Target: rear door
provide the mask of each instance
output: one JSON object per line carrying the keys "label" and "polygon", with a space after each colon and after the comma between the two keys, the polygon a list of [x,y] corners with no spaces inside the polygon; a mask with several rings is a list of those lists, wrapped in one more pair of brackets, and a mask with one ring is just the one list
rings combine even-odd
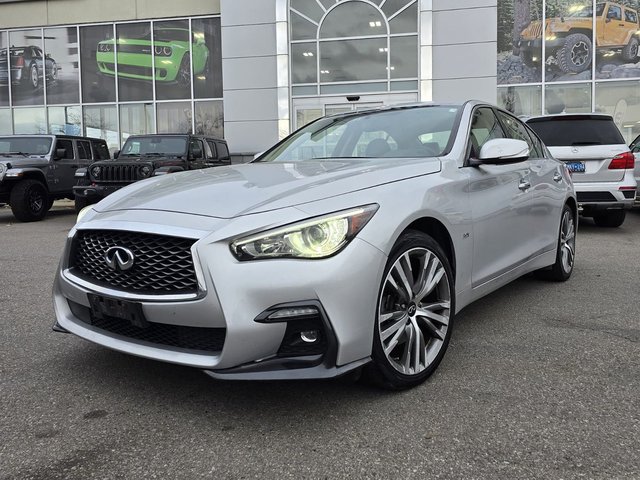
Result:
{"label": "rear door", "polygon": [[624,139],[610,116],[602,115],[559,115],[554,117],[534,118],[526,122],[538,135],[549,149],[555,158],[565,162],[573,174],[573,180],[576,184],[588,182],[615,182],[623,180],[625,169],[608,169],[614,156],[629,150],[625,143]]}

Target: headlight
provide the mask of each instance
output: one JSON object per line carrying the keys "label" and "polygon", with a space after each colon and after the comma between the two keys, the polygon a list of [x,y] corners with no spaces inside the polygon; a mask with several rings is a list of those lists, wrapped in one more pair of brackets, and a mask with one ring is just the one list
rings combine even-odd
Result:
{"label": "headlight", "polygon": [[145,165],[140,168],[140,176],[144,178],[148,177],[151,175],[152,171],[150,167],[146,165]]}
{"label": "headlight", "polygon": [[345,247],[369,221],[379,207],[376,203],[314,218],[233,241],[230,246],[233,254],[240,260],[249,260],[273,258],[301,258],[314,259],[325,258],[335,254]]}
{"label": "headlight", "polygon": [[100,44],[99,46],[99,50],[103,52],[110,52],[111,50],[111,45],[109,44]]}
{"label": "headlight", "polygon": [[0,180],[2,180],[7,170],[7,168],[5,164],[0,163]]}
{"label": "headlight", "polygon": [[91,176],[94,178],[98,179],[100,175],[101,171],[101,169],[99,166],[95,166],[91,168]]}
{"label": "headlight", "polygon": [[157,56],[171,56],[172,52],[172,48],[167,46],[154,46],[154,51]]}
{"label": "headlight", "polygon": [[92,208],[92,206],[88,206],[83,208],[79,211],[79,212],[77,216],[76,223],[79,223],[82,219]]}

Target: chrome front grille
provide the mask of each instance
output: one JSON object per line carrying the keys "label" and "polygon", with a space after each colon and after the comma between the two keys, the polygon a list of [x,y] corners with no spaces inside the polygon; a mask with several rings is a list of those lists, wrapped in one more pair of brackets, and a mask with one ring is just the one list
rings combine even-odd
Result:
{"label": "chrome front grille", "polygon": [[134,182],[142,178],[137,174],[141,165],[135,164],[120,164],[116,165],[100,165],[100,175],[96,180],[100,182],[129,183]]}
{"label": "chrome front grille", "polygon": [[[79,230],[74,239],[70,260],[71,273],[87,281],[101,286],[139,294],[155,294],[159,295],[196,293],[198,288],[191,248],[196,240],[168,236],[135,232],[110,230]],[[105,259],[107,250],[112,247],[122,247],[130,250],[134,257],[133,265],[129,270],[112,269]]]}

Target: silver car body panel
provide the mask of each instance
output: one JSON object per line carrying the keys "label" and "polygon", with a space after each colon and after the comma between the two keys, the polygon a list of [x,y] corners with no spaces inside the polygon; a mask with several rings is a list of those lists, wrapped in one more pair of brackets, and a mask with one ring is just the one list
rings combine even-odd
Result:
{"label": "silver car body panel", "polygon": [[[378,293],[388,255],[399,236],[415,222],[427,218],[440,223],[447,230],[454,253],[456,310],[530,271],[554,264],[562,206],[576,195],[564,164],[553,159],[533,159],[506,165],[465,166],[469,119],[478,102],[465,104],[457,137],[448,155],[438,158],[310,162],[306,165],[277,163],[242,165],[174,174],[136,183],[117,192],[96,205],[70,233],[54,286],[54,304],[59,325],[83,338],[125,353],[212,370],[224,375],[224,370],[274,358],[285,333],[285,323],[260,324],[253,319],[273,305],[291,302],[320,301],[337,339],[336,367],[361,365],[371,354]],[[89,307],[88,294],[96,291],[66,272],[71,240],[78,229],[128,230],[197,239],[192,248],[201,290],[195,298],[183,300],[139,298],[146,318],[153,322],[187,326],[225,327],[227,331],[222,352],[198,354],[138,342],[99,331],[74,317],[67,300]],[[374,203],[380,207],[358,236],[338,254],[321,260],[279,259],[239,262],[231,253],[229,245],[233,239],[328,213]],[[115,291],[110,295],[132,298]],[[271,375],[267,372],[261,378],[281,378]],[[531,186],[522,190],[524,180]]]}

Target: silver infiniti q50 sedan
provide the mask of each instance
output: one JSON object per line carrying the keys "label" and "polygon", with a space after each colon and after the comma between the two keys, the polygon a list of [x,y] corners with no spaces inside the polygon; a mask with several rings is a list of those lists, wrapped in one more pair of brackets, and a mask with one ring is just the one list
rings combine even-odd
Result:
{"label": "silver infiniti q50 sedan", "polygon": [[569,279],[574,265],[577,206],[572,180],[564,164],[553,159],[542,142],[527,126],[509,113],[478,101],[457,105],[424,104],[384,108],[322,118],[293,133],[251,163],[155,177],[126,187],[83,211],[68,238],[54,284],[55,330],[68,332],[101,345],[138,356],[200,368],[216,379],[294,379],[335,377],[357,369],[385,388],[400,389],[420,384],[438,367],[451,337],[455,314],[468,304],[530,271],[559,282]]}

